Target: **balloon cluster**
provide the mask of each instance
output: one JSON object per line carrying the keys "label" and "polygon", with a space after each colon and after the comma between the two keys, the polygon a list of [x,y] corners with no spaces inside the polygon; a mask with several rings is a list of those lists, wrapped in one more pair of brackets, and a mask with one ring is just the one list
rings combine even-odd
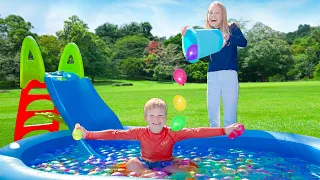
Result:
{"label": "balloon cluster", "polygon": [[[184,117],[182,116],[176,116],[171,122],[171,129],[174,131],[179,131],[183,129],[186,123],[186,121]],[[193,44],[187,49],[186,56],[188,61],[191,62],[195,63],[198,57],[198,48],[197,44]],[[186,82],[187,78],[187,76],[184,70],[180,68],[179,68],[174,71],[173,76],[174,80],[179,84],[183,86]],[[183,111],[186,107],[186,100],[180,95],[176,95],[174,98],[174,107],[179,111]]]}
{"label": "balloon cluster", "polygon": [[[172,130],[175,131],[179,131],[183,129],[185,127],[186,121],[184,117],[185,116],[177,116],[173,118],[170,125]],[[184,86],[185,83],[187,79],[187,76],[184,70],[179,68],[180,69],[176,69],[173,74],[174,80],[179,84],[183,86]],[[176,95],[174,98],[174,107],[179,111],[183,111],[186,107],[186,101],[183,96],[180,95]]]}

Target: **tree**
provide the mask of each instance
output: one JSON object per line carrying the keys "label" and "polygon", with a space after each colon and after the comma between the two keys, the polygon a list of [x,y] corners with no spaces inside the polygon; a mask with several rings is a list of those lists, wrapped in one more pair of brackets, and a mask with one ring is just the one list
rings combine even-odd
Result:
{"label": "tree", "polygon": [[310,36],[311,32],[311,26],[306,24],[302,25],[300,24],[297,31],[287,33],[285,37],[286,41],[291,45],[297,38],[305,37],[306,36]]}
{"label": "tree", "polygon": [[95,77],[98,76],[104,76],[102,75],[108,76],[112,76],[112,75],[114,71],[112,67],[110,55],[110,50],[106,45],[102,39],[93,33],[89,32],[89,36],[91,37],[90,45],[88,47],[88,51],[89,51],[86,62],[87,64],[86,74],[90,75],[91,77],[92,82],[94,82]]}
{"label": "tree", "polygon": [[246,37],[248,41],[247,47],[243,48],[239,48],[238,54],[239,76],[240,81],[267,81],[273,76],[279,76],[283,79],[287,79],[287,74],[293,66],[293,60],[292,53],[288,44],[283,40],[284,34],[280,32],[276,31],[260,22],[258,22],[246,33]]}
{"label": "tree", "polygon": [[166,37],[165,36],[161,37],[157,36],[153,36],[153,38],[151,40],[157,41],[162,43],[163,44],[166,39]]}
{"label": "tree", "polygon": [[169,38],[170,39],[165,40],[163,44],[166,46],[170,45],[168,44],[173,44],[177,45],[177,50],[182,52],[182,38],[180,33],[176,35]]}
{"label": "tree", "polygon": [[293,53],[293,55],[296,55],[304,53],[307,48],[314,43],[313,42],[313,41],[311,36],[306,36],[304,37],[296,38],[291,46],[291,49]]}
{"label": "tree", "polygon": [[[78,16],[74,15],[70,17],[69,16],[68,20],[64,21],[64,26],[63,30],[56,32],[57,37],[62,40],[66,41],[67,43],[72,42],[72,41],[73,35],[72,37],[71,33],[76,31],[75,28],[83,29],[83,30],[87,30],[89,29],[87,25],[87,24],[84,23]],[[74,36],[74,33],[73,34]]]}
{"label": "tree", "polygon": [[295,63],[295,70],[294,72],[296,73],[295,76],[297,79],[304,78],[312,78],[315,65],[315,64],[311,62],[308,60],[308,56],[305,54],[299,54],[299,55],[294,57]]}
{"label": "tree", "polygon": [[111,45],[121,38],[125,37],[126,36],[141,36],[146,38],[150,40],[153,40],[154,38],[151,33],[152,27],[150,23],[148,22],[136,23],[138,22],[131,22],[131,23],[120,26],[114,24],[108,23],[102,24],[104,25],[98,26],[95,30],[96,34],[104,40],[111,48]]}
{"label": "tree", "polygon": [[107,45],[115,43],[121,36],[121,35],[118,29],[118,25],[113,24],[109,23],[105,23],[102,25],[97,27],[95,30],[96,35],[97,35],[105,41]]}
{"label": "tree", "polygon": [[310,60],[311,61],[315,63],[313,64],[318,64],[320,61],[320,26],[318,26],[313,29],[311,33],[311,37],[314,43],[312,45],[310,49],[306,49],[306,54],[309,56]]}
{"label": "tree", "polygon": [[161,43],[156,41],[150,41],[148,45],[145,50],[147,51],[147,54],[159,54],[161,51]]}
{"label": "tree", "polygon": [[[295,64],[293,70],[291,70],[291,74],[297,79],[304,78],[312,78],[314,74],[315,67],[318,63],[319,65],[320,57],[320,32],[319,27],[315,27],[311,28],[311,32],[308,36],[309,29],[307,25],[303,25],[305,26],[299,26],[300,30],[296,31],[303,35],[303,37],[300,37],[296,38],[291,46],[292,52],[293,50]],[[300,29],[308,29],[304,31]]]}
{"label": "tree", "polygon": [[[248,81],[248,78],[244,76],[253,77],[250,75],[252,75],[247,68],[248,64],[249,63],[245,61],[246,57],[247,59],[248,53],[249,48],[247,47],[243,48],[238,48],[238,54],[237,58],[238,62],[238,74],[239,80],[240,82],[244,81]],[[250,42],[249,42],[247,43],[252,43]]]}
{"label": "tree", "polygon": [[140,31],[142,36],[149,39],[150,40],[154,39],[153,38],[153,35],[151,33],[152,27],[150,23],[148,22],[142,22],[140,25]]}
{"label": "tree", "polygon": [[99,37],[93,33],[89,32],[86,24],[76,16],[72,16],[65,22],[63,30],[57,32],[58,38],[66,42],[74,42],[79,48],[83,59],[85,75],[90,76],[93,83],[96,76],[105,75],[107,72],[107,66],[110,66],[110,54],[110,50],[106,46],[105,42]]}
{"label": "tree", "polygon": [[136,22],[132,22],[128,24],[123,24],[119,29],[119,31],[121,35],[121,37],[136,35],[142,36],[141,35],[141,29],[140,25]]}
{"label": "tree", "polygon": [[301,25],[301,23],[298,27],[298,29],[296,35],[297,37],[301,37],[308,36],[311,34],[311,26],[307,24]]}
{"label": "tree", "polygon": [[10,15],[5,18],[0,18],[0,65],[1,69],[0,76],[0,80],[13,82],[14,86],[14,82],[19,80],[20,76],[20,66],[19,68],[21,46],[23,41],[25,37],[30,35],[35,37],[37,35],[29,31],[33,28],[30,22],[26,22],[21,16],[14,15]]}
{"label": "tree", "polygon": [[59,41],[57,37],[50,35],[42,35],[44,36],[40,36],[37,38],[37,42],[40,48],[41,53],[44,61],[45,68],[47,72],[53,72],[58,70],[59,63],[60,57],[60,53],[62,50],[62,42]]}
{"label": "tree", "polygon": [[155,61],[152,62],[156,63],[156,65],[154,71],[153,78],[158,79],[156,80],[167,79],[172,79],[172,76],[175,68],[184,68],[186,62],[181,51],[178,51],[178,46],[174,44],[170,44],[162,50],[159,54],[159,55]]}
{"label": "tree", "polygon": [[30,31],[33,27],[30,22],[26,22],[21,16],[14,15],[10,15],[5,18],[4,19],[0,18],[0,32],[1,36],[5,39],[8,38],[11,43],[13,44],[13,48],[11,51],[15,53],[16,52],[20,51],[20,48],[25,37],[29,36],[36,36],[36,34],[35,34]]}
{"label": "tree", "polygon": [[314,78],[317,80],[320,80],[320,62],[315,68],[314,74]]}
{"label": "tree", "polygon": [[251,48],[248,51],[248,56],[245,58],[244,67],[246,71],[244,74],[248,73],[247,74],[247,78],[251,81],[257,80],[264,81],[268,81],[268,77],[269,78],[275,75],[280,75],[286,78],[286,75],[293,64],[292,51],[291,53],[290,47],[287,42],[281,39],[273,38],[268,38],[270,39],[265,39],[258,42]]}
{"label": "tree", "polygon": [[145,49],[148,45],[149,44],[149,40],[147,38],[140,36],[127,36],[122,38],[117,41],[114,47],[114,55],[113,59],[116,61],[120,61],[124,59],[131,58],[143,58],[143,53]]}
{"label": "tree", "polygon": [[15,46],[14,48],[14,44],[9,38],[5,37],[0,37],[0,54],[1,54],[5,56],[13,56],[18,52],[14,50]]}
{"label": "tree", "polygon": [[284,38],[284,34],[278,31],[276,31],[260,22],[259,22],[255,24],[254,24],[252,28],[247,32],[247,36],[246,36],[249,43],[248,42],[249,47],[250,45],[254,45],[254,43],[271,38],[278,38],[282,39]]}
{"label": "tree", "polygon": [[19,80],[20,70],[19,63],[20,65],[20,53],[18,52],[13,57],[9,56],[5,56],[1,54],[0,55],[0,70],[1,68],[0,75],[0,81],[4,81],[11,82],[12,87],[13,86],[15,85],[15,81],[17,81]]}
{"label": "tree", "polygon": [[186,66],[186,70],[185,70],[189,80],[197,82],[206,82],[207,76],[207,74],[208,62],[201,61],[197,61],[199,62],[193,64],[189,64]]}
{"label": "tree", "polygon": [[136,23],[138,22],[130,22],[132,23],[122,25],[119,29],[119,33],[121,34],[121,37],[130,36],[141,36],[146,38],[150,40],[154,39],[151,33],[152,27],[150,23],[148,22]]}
{"label": "tree", "polygon": [[144,75],[143,68],[145,62],[144,61],[142,58],[132,58],[130,57],[120,62],[120,68],[121,73],[125,75],[129,78],[140,78]]}

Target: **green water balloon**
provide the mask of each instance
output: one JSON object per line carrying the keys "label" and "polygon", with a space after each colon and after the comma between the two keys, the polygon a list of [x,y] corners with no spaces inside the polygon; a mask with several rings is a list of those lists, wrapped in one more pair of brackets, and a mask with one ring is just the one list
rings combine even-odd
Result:
{"label": "green water balloon", "polygon": [[176,116],[176,118],[175,116],[173,120],[172,120],[170,125],[172,130],[175,131],[179,131],[183,129],[185,127],[186,121],[184,117],[185,116]]}

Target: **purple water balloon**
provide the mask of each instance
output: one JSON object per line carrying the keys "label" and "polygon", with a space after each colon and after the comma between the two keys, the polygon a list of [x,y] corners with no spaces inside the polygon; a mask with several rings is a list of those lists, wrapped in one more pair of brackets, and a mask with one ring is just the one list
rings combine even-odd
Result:
{"label": "purple water balloon", "polygon": [[196,44],[192,44],[187,50],[186,55],[188,60],[195,60],[198,56],[198,46]]}

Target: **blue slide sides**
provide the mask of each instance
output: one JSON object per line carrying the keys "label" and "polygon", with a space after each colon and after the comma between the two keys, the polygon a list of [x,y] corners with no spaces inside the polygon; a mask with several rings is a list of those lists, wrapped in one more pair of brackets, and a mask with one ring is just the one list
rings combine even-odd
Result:
{"label": "blue slide sides", "polygon": [[[45,82],[49,93],[53,102],[64,121],[72,132],[77,122],[82,126],[89,131],[97,131],[109,129],[124,129],[121,123],[116,115],[107,105],[102,99],[96,91],[91,82],[88,78],[80,78],[76,74],[67,72],[60,72],[46,73],[45,78]],[[91,155],[99,156],[86,142],[85,140],[78,141],[78,145],[82,148],[86,149]]]}

